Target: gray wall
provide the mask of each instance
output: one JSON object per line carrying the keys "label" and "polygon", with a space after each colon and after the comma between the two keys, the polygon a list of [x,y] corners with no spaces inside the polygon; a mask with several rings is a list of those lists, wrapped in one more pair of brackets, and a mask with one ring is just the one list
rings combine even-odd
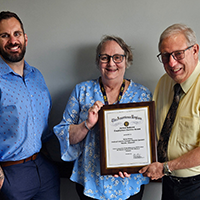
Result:
{"label": "gray wall", "polygon": [[[160,77],[164,72],[162,65],[158,61],[156,57],[158,52],[157,45],[159,36],[164,29],[171,24],[180,22],[187,24],[196,31],[197,38],[200,38],[199,14],[200,3],[199,0],[119,0],[36,0],[30,1],[26,0],[0,0],[0,10],[9,10],[18,13],[24,24],[26,32],[29,38],[27,50],[26,59],[30,64],[38,68],[43,74],[51,94],[53,102],[53,107],[50,122],[51,127],[59,123],[70,93],[76,84],[81,81],[98,77],[99,73],[94,63],[95,57],[95,49],[103,34],[113,34],[121,37],[133,48],[134,58],[133,65],[127,70],[126,77],[145,85],[153,92],[157,82]],[[65,178],[61,178],[61,200],[75,200],[74,184]],[[161,183],[150,183],[145,190],[144,200],[155,200],[160,199],[161,187]],[[55,140],[50,145],[52,156],[59,161],[57,144]]]}

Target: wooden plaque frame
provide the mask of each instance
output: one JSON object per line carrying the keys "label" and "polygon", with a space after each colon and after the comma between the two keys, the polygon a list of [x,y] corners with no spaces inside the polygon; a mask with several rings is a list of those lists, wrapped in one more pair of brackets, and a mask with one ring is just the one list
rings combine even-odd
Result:
{"label": "wooden plaque frame", "polygon": [[[101,160],[101,175],[109,175],[118,174],[119,171],[130,173],[138,173],[139,169],[153,162],[157,161],[157,156],[155,136],[155,105],[153,100],[149,102],[143,102],[122,104],[104,105],[99,112],[100,141],[101,145],[100,162]],[[144,138],[133,139],[130,135],[135,134],[140,137],[144,132]],[[114,140],[108,138],[114,138],[122,133],[123,138]],[[125,158],[131,162],[129,163],[120,163]],[[117,163],[119,159],[119,164],[114,164],[109,161],[114,159]],[[127,154],[127,148],[133,149],[132,153],[128,152]],[[147,161],[142,161],[138,163],[138,159],[139,160],[144,158]],[[141,150],[145,153],[141,156],[140,154]],[[129,138],[127,139],[124,135],[129,135]],[[116,130],[110,132],[110,130],[116,128]],[[111,119],[109,116],[116,116]],[[142,147],[138,152],[137,149],[141,147]],[[134,146],[136,142],[138,146]],[[124,152],[126,156],[122,156]],[[130,126],[131,123],[135,125]],[[115,156],[111,157],[113,153]],[[128,142],[128,144],[123,144]],[[144,144],[143,146],[140,144]],[[140,125],[137,124],[144,124]]]}

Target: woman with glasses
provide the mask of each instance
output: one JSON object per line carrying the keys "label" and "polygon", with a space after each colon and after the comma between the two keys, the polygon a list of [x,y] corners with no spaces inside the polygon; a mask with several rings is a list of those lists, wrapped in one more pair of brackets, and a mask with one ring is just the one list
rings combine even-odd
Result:
{"label": "woman with glasses", "polygon": [[93,199],[112,200],[123,200],[127,199],[134,200],[141,200],[145,184],[149,183],[149,179],[139,174],[130,174],[119,172],[119,175],[111,176],[105,175],[101,175],[100,170],[100,144],[98,120],[98,112],[104,104],[111,104],[128,103],[146,101],[150,101],[152,97],[151,92],[144,86],[124,78],[125,70],[132,64],[133,56],[130,48],[121,38],[113,36],[105,36],[97,47],[96,54],[96,63],[100,71],[101,77],[77,84],[70,97],[65,110],[62,121],[58,125],[54,127],[54,131],[60,142],[62,159],[65,161],[75,161],[73,171],[70,179],[74,182],[76,182],[76,189],[81,200]]}

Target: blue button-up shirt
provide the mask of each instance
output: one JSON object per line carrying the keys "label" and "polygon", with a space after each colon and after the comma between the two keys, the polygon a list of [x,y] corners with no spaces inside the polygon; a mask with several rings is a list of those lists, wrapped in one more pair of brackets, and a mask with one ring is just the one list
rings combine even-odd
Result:
{"label": "blue button-up shirt", "polygon": [[41,73],[36,68],[32,67],[26,62],[24,68],[24,76],[22,77],[16,73],[5,63],[0,56],[0,161],[9,161],[20,160],[28,157],[40,151],[41,147],[41,140],[42,134],[49,133],[48,128],[48,121],[49,113],[51,105],[51,98],[43,77]]}

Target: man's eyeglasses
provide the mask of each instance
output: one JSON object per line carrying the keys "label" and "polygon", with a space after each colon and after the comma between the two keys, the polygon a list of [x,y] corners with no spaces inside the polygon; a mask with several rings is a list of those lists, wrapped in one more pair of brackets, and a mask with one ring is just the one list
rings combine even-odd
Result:
{"label": "man's eyeglasses", "polygon": [[102,63],[106,63],[110,62],[110,58],[112,58],[113,62],[117,64],[121,63],[123,60],[125,56],[126,55],[116,54],[112,56],[110,56],[106,54],[101,54],[100,53],[99,58]]}
{"label": "man's eyeglasses", "polygon": [[183,50],[178,50],[171,53],[161,53],[157,55],[158,59],[160,62],[165,64],[169,62],[170,57],[172,54],[172,57],[176,60],[181,60],[185,58],[185,51],[190,49],[190,48],[194,46],[195,45],[192,45]]}

